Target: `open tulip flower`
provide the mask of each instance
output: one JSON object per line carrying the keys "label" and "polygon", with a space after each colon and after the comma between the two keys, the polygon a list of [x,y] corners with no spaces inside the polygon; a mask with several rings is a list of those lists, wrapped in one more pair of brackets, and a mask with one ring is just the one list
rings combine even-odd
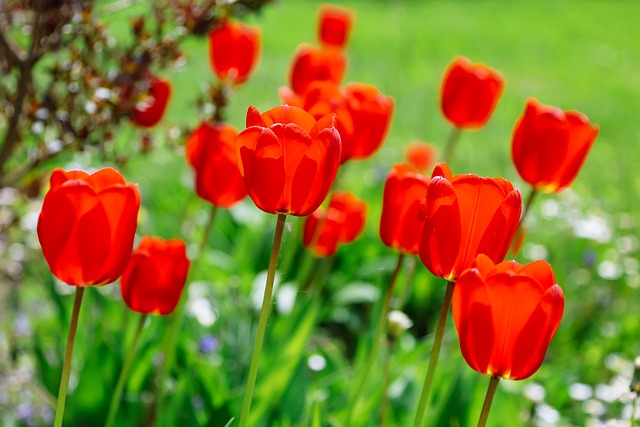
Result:
{"label": "open tulip flower", "polygon": [[575,179],[597,137],[599,128],[589,122],[588,118],[582,114],[574,111],[564,112],[558,108],[540,104],[536,99],[528,99],[523,114],[518,121],[514,130],[512,144],[512,157],[515,165],[522,179],[533,186],[535,190],[545,192],[557,192],[569,186]]}
{"label": "open tulip flower", "polygon": [[133,252],[120,281],[121,294],[125,302],[132,310],[142,314],[166,315],[171,313],[177,305],[184,287],[190,263],[186,255],[185,243],[180,239],[165,240],[155,237],[144,236],[137,247]]}
{"label": "open tulip flower", "polygon": [[197,195],[216,206],[226,208],[231,207],[247,195],[247,191],[238,167],[238,160],[236,147],[237,131],[234,127],[224,124],[216,124],[202,123],[190,134],[186,148],[186,158],[195,171],[195,186]]}
{"label": "open tulip flower", "polygon": [[458,279],[453,294],[452,310],[455,326],[459,336],[462,354],[471,368],[486,375],[515,380],[522,380],[534,374],[541,365],[549,345],[561,321],[564,307],[563,290],[556,284],[552,268],[545,261],[535,261],[523,266],[514,261],[506,261],[496,265],[489,257],[480,254],[472,268],[463,272]]}
{"label": "open tulip flower", "polygon": [[240,171],[250,196],[258,208],[268,213],[289,214],[299,216],[306,216],[316,210],[324,200],[335,179],[340,161],[341,141],[339,133],[336,129],[335,114],[328,115],[317,121],[307,112],[299,108],[284,105],[272,109],[262,114],[254,107],[249,107],[246,122],[247,128],[238,135],[237,145]]}
{"label": "open tulip flower", "polygon": [[483,64],[475,64],[463,57],[458,57],[448,66],[443,79],[441,94],[441,108],[445,118],[456,127],[462,129],[475,129],[484,126],[491,116],[498,102],[504,88],[504,80],[501,73]]}
{"label": "open tulip flower", "polygon": [[319,10],[319,16],[318,39],[321,44],[327,46],[334,46],[340,48],[346,48],[349,39],[350,33],[353,23],[353,12],[348,9],[333,5],[322,5]]}
{"label": "open tulip flower", "polygon": [[140,195],[136,185],[125,182],[124,178],[114,169],[106,168],[91,174],[81,171],[65,171],[61,169],[54,169],[50,178],[50,188],[45,197],[38,222],[37,231],[44,256],[52,272],[61,281],[72,286],[102,286],[115,281],[122,273],[130,256],[137,225],[137,217],[140,204]]}
{"label": "open tulip flower", "polygon": [[310,84],[316,81],[331,81],[338,85],[341,83],[346,71],[347,60],[345,55],[342,50],[335,48],[328,47],[324,48],[318,48],[307,44],[303,44],[297,50],[294,55],[292,62],[290,74],[290,84],[294,93],[300,95],[304,94]]}
{"label": "open tulip flower", "polygon": [[304,223],[303,246],[311,250],[316,256],[326,257],[333,256],[336,252],[340,244],[346,244],[355,241],[362,232],[365,224],[367,208],[366,202],[357,198],[351,193],[343,191],[336,191],[332,195],[327,209],[320,208],[306,218]]}
{"label": "open tulip flower", "polygon": [[424,221],[424,216],[420,214],[422,203],[426,196],[429,178],[417,173],[409,166],[405,164],[395,164],[389,173],[385,182],[382,212],[380,226],[380,236],[383,243],[388,246],[401,252],[415,255],[419,253],[419,245],[423,233]]}
{"label": "open tulip flower", "polygon": [[143,94],[134,107],[133,116],[133,122],[137,125],[143,127],[153,127],[161,120],[166,110],[171,93],[171,86],[169,82],[154,76],[150,76],[149,81],[148,93]]}
{"label": "open tulip flower", "polygon": [[472,174],[453,175],[446,164],[440,163],[435,169],[428,186],[424,209],[426,218],[420,246],[420,258],[429,271],[439,277],[454,281],[462,271],[470,267],[478,254],[485,254],[496,263],[503,260],[509,248],[519,222],[522,208],[522,198],[519,190],[514,188],[510,182],[502,178],[487,178]]}
{"label": "open tulip flower", "polygon": [[230,19],[226,18],[221,20],[217,26],[210,31],[209,36],[210,61],[212,70],[220,80],[227,81],[237,85],[246,81],[258,62],[261,48],[261,36],[258,29]]}

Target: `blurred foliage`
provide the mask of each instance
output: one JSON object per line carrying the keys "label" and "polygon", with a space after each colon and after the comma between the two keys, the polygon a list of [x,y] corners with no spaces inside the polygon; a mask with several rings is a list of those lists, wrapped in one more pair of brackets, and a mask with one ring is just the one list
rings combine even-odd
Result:
{"label": "blurred foliage", "polygon": [[[562,194],[539,197],[528,220],[525,246],[516,259],[522,262],[542,258],[551,263],[567,297],[564,319],[539,372],[527,381],[500,383],[488,423],[493,426],[581,426],[628,425],[633,395],[629,391],[635,356],[640,355],[638,213],[640,136],[636,115],[640,108],[640,57],[637,53],[639,2],[527,1],[523,2],[342,1],[357,13],[346,80],[371,83],[396,100],[396,111],[388,141],[372,159],[347,164],[338,177],[338,186],[370,202],[369,218],[364,235],[330,259],[314,262],[300,247],[302,220],[289,217],[280,262],[280,280],[262,360],[250,424],[257,426],[340,426],[354,379],[365,362],[382,293],[397,256],[379,242],[377,231],[384,178],[392,163],[403,160],[405,145],[414,139],[428,140],[441,148],[449,130],[438,110],[439,82],[446,65],[457,54],[498,68],[506,77],[505,93],[491,121],[483,130],[463,134],[452,170],[456,173],[468,172],[510,178],[526,192],[510,162],[510,134],[528,95],[561,108],[579,110],[601,126],[601,133],[576,183]],[[171,318],[151,318],[143,331],[116,424],[120,426],[149,425],[224,426],[238,414],[250,358],[258,312],[260,287],[264,282],[275,219],[258,211],[249,199],[229,211],[218,212],[207,246],[191,271],[186,314],[176,345],[176,362],[169,378],[158,378],[164,336]],[[41,192],[39,185],[31,194],[7,187],[0,190],[0,424],[9,425],[50,425],[73,298],[70,288],[53,280],[41,255],[35,232]],[[148,153],[135,152],[120,168],[128,181],[139,183],[143,205],[138,233],[186,239],[194,256],[210,209],[192,190],[193,177],[183,157],[183,133],[211,114],[211,105],[194,103],[215,79],[209,68],[205,38],[186,37],[180,43],[184,61],[161,72],[173,83],[174,95],[161,127],[149,132],[157,143]],[[137,314],[127,311],[116,284],[86,291],[76,342],[65,425],[92,426],[105,418],[112,392],[137,322]],[[444,289],[443,283],[429,274],[418,260],[414,276],[408,259],[399,281],[394,307],[407,312],[415,326],[398,340],[392,360],[389,425],[410,426],[426,370],[433,331]],[[317,1],[282,0],[242,19],[262,27],[264,48],[260,68],[229,100],[228,121],[241,129],[248,104],[263,110],[278,104],[277,87],[285,85],[289,61],[297,44],[315,40]],[[477,422],[488,380],[468,368],[459,352],[452,322],[448,323],[427,425],[470,426]],[[118,43],[131,43],[131,21],[153,9],[147,2],[99,1],[93,11]],[[113,156],[102,158],[94,152],[67,150],[64,155],[40,161],[21,184],[27,190],[30,177],[42,183],[54,166],[92,168],[116,164]],[[354,418],[357,426],[377,425],[382,382],[382,364],[371,376]],[[128,152],[145,134],[124,121],[112,135],[113,146]],[[158,381],[165,381],[168,392],[161,419],[153,419]],[[29,125],[21,128],[28,144],[41,144]],[[13,90],[13,75],[7,75],[0,87]],[[0,133],[4,135],[8,122],[3,104]],[[36,72],[36,86],[47,86],[47,77]],[[309,292],[297,291],[310,279]]]}

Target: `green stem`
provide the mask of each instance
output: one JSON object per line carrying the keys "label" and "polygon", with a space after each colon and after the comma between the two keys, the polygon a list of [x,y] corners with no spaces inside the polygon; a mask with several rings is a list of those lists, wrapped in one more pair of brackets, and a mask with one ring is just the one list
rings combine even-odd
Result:
{"label": "green stem", "polygon": [[80,286],[77,286],[76,291],[71,320],[67,342],[62,373],[58,395],[57,404],[54,422],[54,427],[61,427],[63,421],[65,404],[69,378],[70,374],[72,356],[80,308],[81,307],[82,299],[85,288]]}
{"label": "green stem", "polygon": [[210,231],[213,225],[214,221],[218,208],[217,206],[212,204],[212,208],[210,212],[208,220],[203,233],[202,239],[198,248],[197,256],[203,253],[204,248],[207,242]]}
{"label": "green stem", "polygon": [[384,354],[384,378],[382,390],[382,395],[380,407],[380,426],[383,427],[386,425],[388,414],[389,399],[388,398],[388,390],[390,385],[391,371],[391,359],[394,351],[396,340],[395,338],[389,338],[386,343],[387,343],[386,350]]}
{"label": "green stem", "polygon": [[[162,412],[165,406],[164,401],[166,391],[164,381],[173,367],[175,356],[175,343],[181,326],[188,295],[188,287],[191,281],[188,276],[183,290],[181,298],[174,312],[170,315],[168,328],[162,346],[162,353],[164,359],[159,370],[159,379],[156,392],[155,407],[155,422],[157,426],[164,418]],[[203,236],[195,256],[191,263],[189,271],[189,277],[196,269],[196,264],[200,259],[205,246],[217,212],[217,206],[213,205],[208,219],[203,232]]]}
{"label": "green stem", "polygon": [[278,214],[276,228],[272,248],[261,310],[258,323],[258,327],[245,391],[239,423],[239,427],[243,427],[247,426],[253,393],[255,386],[266,328],[267,320],[270,313],[272,295],[277,263],[284,226],[286,219],[286,214]]}
{"label": "green stem", "polygon": [[132,364],[135,353],[136,346],[140,335],[146,320],[149,314],[141,314],[135,333],[118,380],[115,391],[112,397],[109,411],[105,427],[109,427],[113,426],[115,421],[125,384],[125,382]]}
{"label": "green stem", "polygon": [[487,392],[485,398],[481,414],[478,423],[477,427],[484,427],[488,418],[489,413],[495,392],[500,379],[499,377],[495,376],[491,377]]}
{"label": "green stem", "polygon": [[634,427],[635,425],[635,415],[637,407],[638,395],[638,394],[636,391],[633,401],[632,406],[632,410],[630,418],[630,427]]}
{"label": "green stem", "polygon": [[445,145],[444,153],[442,159],[442,161],[448,164],[452,161],[453,156],[455,148],[462,132],[460,128],[453,126]]}
{"label": "green stem", "polygon": [[447,286],[438,321],[427,374],[418,406],[413,426],[421,427],[425,413],[428,406],[430,393],[442,343],[446,321],[451,305],[455,282],[449,281]]}
{"label": "green stem", "polygon": [[524,221],[528,214],[535,198],[535,197],[538,193],[538,191],[534,188],[536,187],[531,187],[531,190],[526,200],[521,218],[520,219],[518,227],[521,228],[524,223]]}
{"label": "green stem", "polygon": [[359,379],[354,393],[350,400],[349,408],[344,426],[347,427],[350,425],[357,404],[378,355],[380,345],[381,337],[384,334],[390,305],[394,290],[395,283],[403,264],[404,254],[400,252],[396,265],[389,282],[385,299],[373,338],[372,345],[366,365]]}

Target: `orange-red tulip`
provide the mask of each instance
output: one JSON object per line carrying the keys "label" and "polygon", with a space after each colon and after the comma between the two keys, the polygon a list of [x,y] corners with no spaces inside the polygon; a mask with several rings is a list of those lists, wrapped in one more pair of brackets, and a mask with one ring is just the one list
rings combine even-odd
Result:
{"label": "orange-red tulip", "polygon": [[388,174],[384,188],[383,203],[380,227],[380,236],[383,243],[388,246],[403,253],[419,254],[419,244],[423,233],[424,217],[421,213],[421,205],[426,196],[429,178],[417,173],[409,166],[405,164],[395,164]]}
{"label": "orange-red tulip", "polygon": [[557,192],[569,186],[574,181],[590,150],[597,136],[599,129],[596,125],[591,125],[587,117],[580,113],[573,111],[564,112],[556,107],[543,105],[534,99],[528,99],[523,114],[515,126],[512,143],[512,158],[520,176],[537,190],[547,192]]}
{"label": "orange-red tulip", "polygon": [[310,84],[304,94],[298,96],[287,90],[280,89],[280,94],[284,102],[291,100],[318,119],[329,113],[336,113],[337,123],[337,128],[341,136],[342,144],[342,153],[341,164],[350,159],[364,159],[374,154],[381,145],[388,131],[394,107],[393,99],[382,95],[374,86],[358,83],[350,83],[342,91],[337,84],[331,81],[315,81]]}
{"label": "orange-red tulip", "polygon": [[189,137],[186,148],[186,158],[195,171],[195,186],[198,196],[219,207],[228,208],[244,198],[248,194],[238,167],[238,162],[236,146],[236,141],[238,134],[237,130],[230,125],[202,123],[192,133]]}
{"label": "orange-red tulip", "polygon": [[127,305],[134,311],[144,314],[166,315],[171,313],[179,302],[186,280],[190,262],[187,256],[184,242],[180,239],[163,240],[157,237],[144,236],[137,247],[133,252],[120,281],[120,287],[122,296]]}
{"label": "orange-red tulip", "polygon": [[341,162],[343,163],[350,159],[365,159],[374,154],[380,147],[389,129],[394,108],[393,98],[384,95],[371,85],[359,83],[351,83],[345,86],[344,95],[347,102],[347,109],[351,117],[353,129],[351,134],[343,139],[343,152]]}
{"label": "orange-red tulip", "polygon": [[335,179],[340,161],[341,145],[340,135],[335,126],[335,115],[328,115],[317,121],[307,112],[299,108],[284,105],[269,110],[262,114],[253,106],[249,107],[246,120],[247,128],[241,132],[237,140],[240,173],[243,177],[249,194],[257,207],[266,212],[305,216],[316,210],[324,200]]}
{"label": "orange-red tulip", "polygon": [[485,125],[496,107],[504,87],[504,80],[501,73],[483,64],[473,64],[467,58],[459,57],[450,64],[444,75],[441,94],[441,106],[444,116],[455,126],[462,129],[470,129],[479,128]]}
{"label": "orange-red tulip", "polygon": [[261,37],[259,29],[228,19],[222,19],[217,26],[209,32],[209,47],[211,68],[221,81],[229,81],[235,84],[240,84],[246,81],[258,62],[261,48]]}
{"label": "orange-red tulip", "polygon": [[496,264],[489,258],[480,254],[475,263],[474,268],[464,271],[458,279],[454,289],[452,304],[452,312],[463,356],[471,368],[483,374],[514,380],[520,380],[530,377],[538,370],[545,356],[548,347],[560,323],[564,308],[564,297],[560,286],[556,284],[554,274],[549,264],[543,261],[535,261],[523,266],[511,260]]}
{"label": "orange-red tulip", "polygon": [[408,145],[405,153],[407,162],[410,165],[418,171],[425,171],[430,169],[436,157],[436,150],[433,145],[419,141],[413,141]]}
{"label": "orange-red tulip", "polygon": [[521,193],[508,181],[502,178],[486,178],[471,174],[461,174],[453,176],[447,165],[441,162],[435,169],[427,188],[427,193],[423,212],[426,216],[423,234],[420,244],[420,258],[429,271],[435,275],[454,282],[463,270],[470,268],[477,255],[484,254],[497,263],[503,260],[510,246],[520,218],[522,207]]}
{"label": "orange-red tulip", "polygon": [[321,44],[327,46],[334,46],[340,48],[346,48],[349,38],[353,22],[353,13],[351,10],[334,5],[322,5],[319,10],[319,18],[318,39]]}
{"label": "orange-red tulip", "polygon": [[357,198],[351,193],[343,191],[336,191],[332,195],[327,209],[320,208],[305,219],[303,237],[303,245],[310,250],[317,256],[326,257],[334,255],[339,245],[354,242],[363,231],[366,219],[367,206],[365,202]]}
{"label": "orange-red tulip", "polygon": [[153,127],[161,120],[166,110],[171,93],[171,86],[169,82],[152,75],[149,79],[149,85],[148,92],[141,97],[135,105],[133,115],[133,122],[137,125],[143,127]]}
{"label": "orange-red tulip", "polygon": [[114,169],[105,168],[90,175],[82,171],[65,171],[55,168],[50,178],[50,188],[45,196],[37,227],[37,231],[44,256],[53,274],[62,282],[75,286],[101,286],[115,281],[122,273],[131,254],[137,223],[137,216],[140,204],[140,196],[136,185],[125,182],[124,178]]}
{"label": "orange-red tulip", "polygon": [[338,85],[342,82],[346,69],[347,60],[342,50],[335,48],[317,48],[303,43],[297,50],[292,61],[290,76],[290,85],[295,94],[301,95],[305,93],[309,85],[316,81],[331,81]]}

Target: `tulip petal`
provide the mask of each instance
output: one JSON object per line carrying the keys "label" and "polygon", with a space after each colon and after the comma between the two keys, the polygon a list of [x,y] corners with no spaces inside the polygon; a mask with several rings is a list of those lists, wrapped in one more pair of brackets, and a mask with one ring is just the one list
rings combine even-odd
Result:
{"label": "tulip petal", "polygon": [[300,108],[293,107],[286,105],[273,108],[267,111],[262,114],[262,119],[265,123],[265,127],[272,127],[276,124],[286,125],[289,124],[293,124],[303,129],[308,135],[316,124],[316,120],[312,115]]}
{"label": "tulip petal", "polygon": [[478,270],[472,269],[465,271],[458,279],[455,285],[452,303],[452,310],[454,322],[460,338],[460,347],[464,358],[471,367],[480,372],[491,375],[489,363],[494,357],[496,336],[492,319],[492,312],[491,303],[484,279]]}
{"label": "tulip petal", "polygon": [[453,185],[446,179],[437,176],[432,179],[427,188],[426,205],[427,216],[420,245],[420,258],[430,272],[439,277],[451,278],[461,248],[461,222],[459,201]]}
{"label": "tulip petal", "polygon": [[498,207],[490,221],[485,227],[484,232],[477,246],[476,253],[482,253],[487,255],[496,263],[502,262],[508,251],[518,226],[522,208],[522,200],[520,192],[517,190],[510,192]]}
{"label": "tulip petal", "polygon": [[252,199],[261,210],[270,213],[276,213],[281,204],[281,199],[285,186],[285,174],[284,157],[280,143],[274,132],[267,128],[253,127],[245,129],[238,137],[239,164],[247,189]]}

